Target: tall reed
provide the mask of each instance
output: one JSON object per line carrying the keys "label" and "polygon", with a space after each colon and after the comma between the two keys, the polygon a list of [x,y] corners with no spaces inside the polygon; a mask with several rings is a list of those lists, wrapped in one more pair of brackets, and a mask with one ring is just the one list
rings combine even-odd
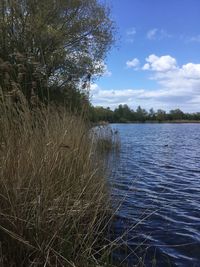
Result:
{"label": "tall reed", "polygon": [[105,233],[109,220],[109,194],[105,174],[106,170],[96,154],[93,144],[93,139],[83,119],[74,115],[67,114],[64,110],[49,106],[38,105],[31,109],[19,91],[18,96],[20,100],[17,104],[10,95],[6,95],[1,92],[0,109],[0,266],[93,266],[97,266],[105,256],[103,246],[105,242]]}
{"label": "tall reed", "polygon": [[117,154],[120,150],[120,146],[121,146],[119,133],[118,130],[114,129],[108,125],[100,125],[95,127],[94,126],[93,131],[92,131],[95,137],[95,139],[96,149],[101,153],[106,154],[112,152],[110,153]]}

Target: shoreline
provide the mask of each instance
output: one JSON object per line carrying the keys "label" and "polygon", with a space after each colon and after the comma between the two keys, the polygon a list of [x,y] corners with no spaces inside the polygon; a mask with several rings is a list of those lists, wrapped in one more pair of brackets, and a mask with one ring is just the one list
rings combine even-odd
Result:
{"label": "shoreline", "polygon": [[[200,121],[188,120],[177,120],[172,121],[145,121],[143,122],[139,121],[135,121],[119,122],[110,122],[110,124],[187,124],[192,123],[199,124],[200,122]],[[101,125],[103,124],[98,124]]]}

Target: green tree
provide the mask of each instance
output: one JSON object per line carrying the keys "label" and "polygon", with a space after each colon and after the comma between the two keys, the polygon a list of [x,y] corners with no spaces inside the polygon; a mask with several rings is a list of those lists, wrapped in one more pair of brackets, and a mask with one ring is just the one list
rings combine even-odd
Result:
{"label": "green tree", "polygon": [[[86,90],[93,75],[100,74],[103,70],[103,61],[107,52],[113,41],[113,23],[109,16],[109,11],[107,7],[96,0],[1,0],[0,31],[0,56],[3,66],[0,67],[7,75],[2,76],[2,80],[9,80],[7,84],[13,82],[20,85],[25,95],[30,99],[32,90],[41,97],[45,97],[52,93],[54,97],[57,92],[66,98],[70,90]],[[6,90],[10,88],[2,82],[1,85]]]}
{"label": "green tree", "polygon": [[114,116],[116,121],[124,122],[131,121],[132,119],[132,111],[127,104],[122,105],[121,103],[114,111]]}
{"label": "green tree", "polygon": [[139,121],[144,122],[146,119],[148,114],[147,111],[139,106],[138,106],[136,110],[136,119]]}
{"label": "green tree", "polygon": [[163,109],[158,109],[156,113],[156,118],[158,121],[162,121],[166,120],[166,111],[162,110]]}
{"label": "green tree", "polygon": [[149,119],[152,120],[154,120],[156,116],[156,113],[152,107],[149,111],[149,112],[148,116],[149,114]]}
{"label": "green tree", "polygon": [[89,117],[92,122],[97,122],[101,121],[112,122],[114,121],[114,115],[113,117],[114,113],[113,112],[109,107],[105,108],[100,106],[101,107],[96,107],[90,106],[89,113]]}
{"label": "green tree", "polygon": [[175,110],[170,110],[170,114],[169,112],[170,116],[170,117],[172,120],[176,120],[183,119],[184,115],[184,113],[179,109],[173,109]]}

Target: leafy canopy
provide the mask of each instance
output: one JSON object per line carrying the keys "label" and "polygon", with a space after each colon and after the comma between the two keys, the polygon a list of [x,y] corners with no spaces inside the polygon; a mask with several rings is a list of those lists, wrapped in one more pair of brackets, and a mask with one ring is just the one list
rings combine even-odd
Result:
{"label": "leafy canopy", "polygon": [[[95,0],[1,0],[0,29],[0,53],[1,63],[9,62],[14,67],[15,75],[12,75],[12,79],[16,82],[21,84],[24,92],[29,99],[31,89],[38,88],[40,92],[46,88],[61,93],[68,88],[85,88],[93,75],[101,74],[103,65],[102,63],[108,50],[114,41],[113,34],[114,27],[112,21],[109,16],[109,9],[104,5]],[[22,74],[21,81],[18,77]],[[11,72],[7,71],[10,77]],[[5,77],[0,78],[5,79]]]}

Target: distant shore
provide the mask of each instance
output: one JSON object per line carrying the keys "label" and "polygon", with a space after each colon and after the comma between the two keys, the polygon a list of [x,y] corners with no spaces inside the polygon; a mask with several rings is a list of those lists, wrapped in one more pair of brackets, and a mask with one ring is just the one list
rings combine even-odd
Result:
{"label": "distant shore", "polygon": [[[140,121],[135,121],[119,122],[111,122],[114,123],[126,124],[129,123],[135,123],[133,124],[138,123],[142,124],[145,123],[157,124],[164,123],[180,123],[178,124],[185,123],[200,123],[200,121],[198,120],[167,120],[165,121],[142,121],[144,122]],[[101,123],[100,124],[101,126]]]}
{"label": "distant shore", "polygon": [[153,124],[161,124],[165,123],[166,125],[166,123],[171,124],[176,124],[174,123],[180,124],[187,123],[185,124],[194,123],[198,123],[196,124],[200,123],[200,120],[174,120],[158,121],[150,121],[146,120],[148,121],[134,121],[118,122],[117,121],[113,122],[101,121],[96,123],[92,123],[92,127],[97,126],[105,126],[109,124],[115,124],[113,123],[122,124],[148,124],[146,123]]}

